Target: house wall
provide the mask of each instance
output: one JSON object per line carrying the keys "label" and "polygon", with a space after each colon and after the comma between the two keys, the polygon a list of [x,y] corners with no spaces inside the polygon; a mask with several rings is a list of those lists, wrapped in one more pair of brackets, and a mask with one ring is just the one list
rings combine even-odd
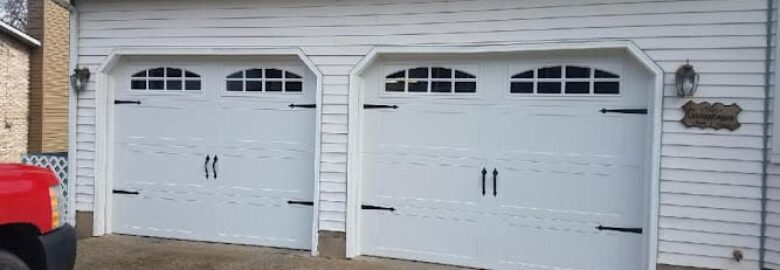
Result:
{"label": "house wall", "polygon": [[[766,253],[766,267],[770,269],[780,269],[780,162],[776,154],[771,160],[768,168],[767,187],[766,193],[767,197],[766,210],[766,235],[765,239]],[[774,76],[770,90],[770,93],[776,93],[777,64],[777,33],[778,1],[773,1],[774,6],[773,8],[772,39],[774,48],[772,51],[770,67],[774,68]],[[774,142],[769,146],[778,145],[776,139],[770,131],[770,142]],[[775,117],[779,112],[774,109],[770,115],[774,119],[778,119]],[[768,104],[773,104],[776,100],[770,99]],[[770,153],[774,149],[769,149]],[[775,107],[770,105],[770,108]]]}
{"label": "house wall", "polygon": [[69,10],[67,4],[61,0],[30,0],[28,5],[29,13],[29,24],[27,28],[28,33],[40,41],[43,45],[33,50],[31,60],[30,108],[29,147],[29,152],[62,152],[67,150],[68,142],[68,93],[69,73],[68,69],[69,51]]}
{"label": "house wall", "polygon": [[[406,45],[425,46],[599,40],[629,40],[635,43],[665,70],[665,86],[658,263],[721,269],[758,269],[760,238],[764,93],[767,5],[766,0],[695,0],[673,1],[631,0],[376,0],[222,1],[80,0],[78,64],[96,71],[113,49],[121,47],[262,47],[275,46],[300,47],[324,74],[323,103],[320,221],[320,230],[344,231],[346,215],[347,94],[350,70],[375,45],[401,46]],[[77,208],[85,212],[93,209],[95,173],[95,84],[78,96],[77,129]],[[682,116],[681,106],[690,100],[739,104],[744,110],[740,116],[743,126],[737,131],[686,129],[679,122]],[[689,59],[702,76],[699,91],[692,100],[674,97],[674,71]],[[742,250],[746,259],[738,263],[732,259],[733,250]]]}
{"label": "house wall", "polygon": [[28,105],[29,79],[29,48],[5,33],[0,33],[0,162],[19,162],[21,155],[27,152]]}

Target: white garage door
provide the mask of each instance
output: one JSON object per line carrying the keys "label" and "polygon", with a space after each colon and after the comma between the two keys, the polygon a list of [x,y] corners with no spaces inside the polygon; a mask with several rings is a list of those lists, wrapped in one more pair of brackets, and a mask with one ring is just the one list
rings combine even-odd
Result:
{"label": "white garage door", "polygon": [[362,147],[361,250],[363,254],[496,269],[641,269],[645,219],[645,160],[648,155],[647,87],[639,69],[624,61],[621,55],[586,56],[566,55],[555,57],[531,56],[524,57],[486,56],[475,59],[420,61],[385,61],[368,70],[364,98]]}
{"label": "white garage door", "polygon": [[315,83],[314,75],[299,62],[282,59],[245,59],[200,57],[197,61],[180,58],[160,59],[132,58],[123,63],[114,74],[116,92],[114,146],[114,186],[113,227],[114,233],[221,242],[262,245],[309,250],[311,240],[315,111],[313,107]]}

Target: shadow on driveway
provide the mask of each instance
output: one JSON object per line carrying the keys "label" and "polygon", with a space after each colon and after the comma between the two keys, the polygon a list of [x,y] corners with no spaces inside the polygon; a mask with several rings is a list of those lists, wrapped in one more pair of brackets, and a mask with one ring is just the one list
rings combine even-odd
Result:
{"label": "shadow on driveway", "polygon": [[79,241],[76,270],[179,270],[183,269],[192,270],[301,270],[356,270],[360,269],[383,270],[465,270],[460,268],[395,260],[369,258],[362,258],[355,260],[338,260],[310,256],[308,251],[300,251],[233,245],[193,242],[113,235],[97,238],[92,238]]}

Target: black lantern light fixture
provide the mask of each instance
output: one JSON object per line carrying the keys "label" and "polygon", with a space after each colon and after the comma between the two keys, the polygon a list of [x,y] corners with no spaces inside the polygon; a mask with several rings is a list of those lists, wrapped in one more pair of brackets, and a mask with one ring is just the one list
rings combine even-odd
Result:
{"label": "black lantern light fixture", "polygon": [[73,88],[74,89],[78,92],[84,91],[87,84],[88,84],[91,74],[89,69],[85,68],[76,68],[70,78],[70,82]]}
{"label": "black lantern light fixture", "polygon": [[679,97],[693,97],[698,88],[699,80],[699,74],[695,70],[693,66],[687,61],[686,64],[681,66],[676,72],[675,82],[676,84],[677,93]]}

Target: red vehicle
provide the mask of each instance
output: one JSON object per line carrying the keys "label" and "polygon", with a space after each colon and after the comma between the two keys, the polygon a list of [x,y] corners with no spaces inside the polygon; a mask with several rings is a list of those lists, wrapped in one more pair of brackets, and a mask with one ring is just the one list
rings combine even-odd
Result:
{"label": "red vehicle", "polygon": [[75,230],[69,225],[64,223],[64,216],[63,199],[59,183],[55,175],[48,169],[24,165],[6,164],[0,164],[0,270],[72,270],[74,265],[76,252],[76,241]]}

